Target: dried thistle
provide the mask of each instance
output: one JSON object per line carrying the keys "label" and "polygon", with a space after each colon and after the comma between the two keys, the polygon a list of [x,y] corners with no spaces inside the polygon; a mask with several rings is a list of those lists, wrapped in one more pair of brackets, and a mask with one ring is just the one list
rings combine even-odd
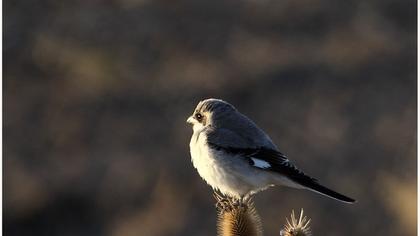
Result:
{"label": "dried thistle", "polygon": [[219,236],[262,236],[262,227],[260,218],[252,202],[251,198],[244,200],[240,200],[227,197],[215,192],[214,195],[217,201],[216,206],[218,213],[217,227]]}
{"label": "dried thistle", "polygon": [[307,217],[303,215],[303,209],[301,209],[300,215],[299,219],[296,218],[293,209],[292,211],[290,219],[292,219],[289,221],[286,217],[286,222],[288,222],[284,225],[284,229],[280,231],[280,235],[283,236],[310,236],[311,234],[310,228],[309,225],[311,221],[310,219],[307,219]]}

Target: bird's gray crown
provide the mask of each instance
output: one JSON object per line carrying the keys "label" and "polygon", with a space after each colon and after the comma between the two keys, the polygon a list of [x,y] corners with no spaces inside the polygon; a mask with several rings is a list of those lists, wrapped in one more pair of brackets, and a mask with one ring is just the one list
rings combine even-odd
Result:
{"label": "bird's gray crown", "polygon": [[234,106],[227,102],[220,99],[210,98],[199,102],[199,103],[196,108],[196,111],[203,112],[226,111],[231,110],[235,110]]}

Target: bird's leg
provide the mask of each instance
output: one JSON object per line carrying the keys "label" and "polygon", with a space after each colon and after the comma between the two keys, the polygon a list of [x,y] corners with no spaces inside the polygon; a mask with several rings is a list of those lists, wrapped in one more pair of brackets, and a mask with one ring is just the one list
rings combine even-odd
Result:
{"label": "bird's leg", "polygon": [[229,198],[229,203],[231,208],[237,208],[242,207],[247,205],[245,204],[244,203],[244,197],[242,196],[238,197],[240,198],[235,197]]}
{"label": "bird's leg", "polygon": [[252,201],[252,199],[253,195],[251,194],[246,194],[242,196],[241,195],[238,201],[238,206],[242,207],[247,208]]}

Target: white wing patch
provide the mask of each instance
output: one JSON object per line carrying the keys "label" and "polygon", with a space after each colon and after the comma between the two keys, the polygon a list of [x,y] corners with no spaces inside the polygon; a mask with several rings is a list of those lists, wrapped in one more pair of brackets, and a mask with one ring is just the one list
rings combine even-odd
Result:
{"label": "white wing patch", "polygon": [[253,158],[251,158],[254,163],[254,166],[260,168],[265,169],[271,167],[271,165],[267,162],[259,159]]}

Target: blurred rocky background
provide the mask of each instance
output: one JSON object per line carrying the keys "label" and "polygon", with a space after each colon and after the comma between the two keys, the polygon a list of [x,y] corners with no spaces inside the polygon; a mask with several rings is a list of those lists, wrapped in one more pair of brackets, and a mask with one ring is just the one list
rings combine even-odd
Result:
{"label": "blurred rocky background", "polygon": [[346,205],[307,191],[275,187],[256,196],[256,206],[262,218],[266,235],[277,235],[292,209],[304,208],[307,216],[311,218],[314,235],[416,235],[416,42],[416,0],[335,1],[331,0],[176,0],[86,0],[62,1],[4,0],[3,49],[4,146],[3,157],[3,234],[8,235],[103,235],[107,236],[162,235],[215,235],[216,214],[211,190],[200,178],[191,164],[188,144],[192,130],[185,122],[200,99],[211,97],[223,98],[256,121],[297,165],[326,185],[357,199],[358,204]]}

